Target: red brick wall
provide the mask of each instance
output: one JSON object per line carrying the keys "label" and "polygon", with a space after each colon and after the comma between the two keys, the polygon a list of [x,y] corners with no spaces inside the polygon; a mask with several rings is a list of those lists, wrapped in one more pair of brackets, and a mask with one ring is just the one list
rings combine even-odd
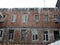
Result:
{"label": "red brick wall", "polygon": [[[8,12],[6,13],[6,12],[1,12],[6,15],[6,19],[5,22],[2,24],[6,26],[9,26],[9,27],[22,27],[25,26],[25,27],[59,27],[59,24],[56,24],[53,22],[53,17],[54,17],[54,15],[55,15],[59,12],[55,11],[54,10],[49,12],[49,15],[48,16],[49,16],[49,22],[47,23],[44,22],[44,16],[46,11],[45,12],[41,12],[39,13],[39,21],[38,24],[35,22],[35,13],[34,12],[29,12],[29,13],[27,12],[28,13],[28,21],[27,24],[24,24],[22,23],[22,16],[24,14],[24,12],[20,11],[19,12],[18,11],[15,12],[14,10],[13,12]],[[11,22],[11,15],[16,14],[17,17],[16,22],[13,23],[13,22]],[[25,13],[26,13],[26,12]]]}

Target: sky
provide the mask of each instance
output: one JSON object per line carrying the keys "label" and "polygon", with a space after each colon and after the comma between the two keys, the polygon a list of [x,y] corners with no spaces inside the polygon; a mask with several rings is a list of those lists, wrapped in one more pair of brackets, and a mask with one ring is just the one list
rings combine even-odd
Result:
{"label": "sky", "polygon": [[[0,0],[0,8],[55,8],[57,0]],[[45,3],[44,4],[44,2],[45,2]]]}

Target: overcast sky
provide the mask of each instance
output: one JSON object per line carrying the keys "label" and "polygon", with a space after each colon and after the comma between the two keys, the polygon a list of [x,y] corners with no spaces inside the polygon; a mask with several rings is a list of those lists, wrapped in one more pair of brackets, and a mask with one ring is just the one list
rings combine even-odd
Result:
{"label": "overcast sky", "polygon": [[[0,8],[24,8],[28,7],[26,8],[31,7],[40,7],[38,8],[46,7],[49,8],[47,7],[54,8],[55,7],[57,0],[45,0],[45,2],[44,4],[44,0],[0,0]],[[45,6],[43,5],[45,4]]]}

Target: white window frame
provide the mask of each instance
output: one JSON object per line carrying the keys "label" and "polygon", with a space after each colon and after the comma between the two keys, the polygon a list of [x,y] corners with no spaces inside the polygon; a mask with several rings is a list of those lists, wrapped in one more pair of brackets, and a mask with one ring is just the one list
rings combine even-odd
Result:
{"label": "white window frame", "polygon": [[[50,42],[49,41],[49,30],[44,30],[48,32],[48,41],[46,39],[46,33],[45,35],[43,31],[43,42]],[[44,34],[45,36],[45,41],[44,38]]]}
{"label": "white window frame", "polygon": [[[40,16],[39,18],[39,14],[36,14],[35,13],[35,22],[39,22]],[[38,16],[39,19],[38,20],[36,19],[36,15]]]}
{"label": "white window frame", "polygon": [[[28,19],[28,14],[23,14],[22,17],[22,21],[23,23],[27,23]],[[26,20],[25,21],[25,16],[27,16]]]}
{"label": "white window frame", "polygon": [[[49,15],[47,14],[44,15],[44,22],[48,23],[49,22]],[[47,15],[47,18],[45,17]],[[47,19],[48,18],[48,19]]]}
{"label": "white window frame", "polygon": [[15,15],[11,15],[11,22],[16,22],[16,15],[14,14]]}
{"label": "white window frame", "polygon": [[[32,32],[32,41],[37,41],[38,41],[38,30],[36,29],[31,30]],[[33,35],[36,35],[37,35],[37,39],[35,38],[35,40],[33,40]],[[34,36],[34,37],[35,37],[35,36]]]}

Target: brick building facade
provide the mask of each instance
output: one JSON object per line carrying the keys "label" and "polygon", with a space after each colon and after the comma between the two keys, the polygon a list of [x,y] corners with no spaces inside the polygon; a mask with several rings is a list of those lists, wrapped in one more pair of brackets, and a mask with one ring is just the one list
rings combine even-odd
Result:
{"label": "brick building facade", "polygon": [[18,45],[16,44],[21,45],[47,45],[47,44],[55,41],[60,39],[60,20],[59,22],[60,18],[59,15],[60,17],[60,10],[57,8],[16,8],[8,9],[2,8],[4,9],[0,9],[0,43],[4,44],[2,45],[7,44],[8,45],[9,44]]}

